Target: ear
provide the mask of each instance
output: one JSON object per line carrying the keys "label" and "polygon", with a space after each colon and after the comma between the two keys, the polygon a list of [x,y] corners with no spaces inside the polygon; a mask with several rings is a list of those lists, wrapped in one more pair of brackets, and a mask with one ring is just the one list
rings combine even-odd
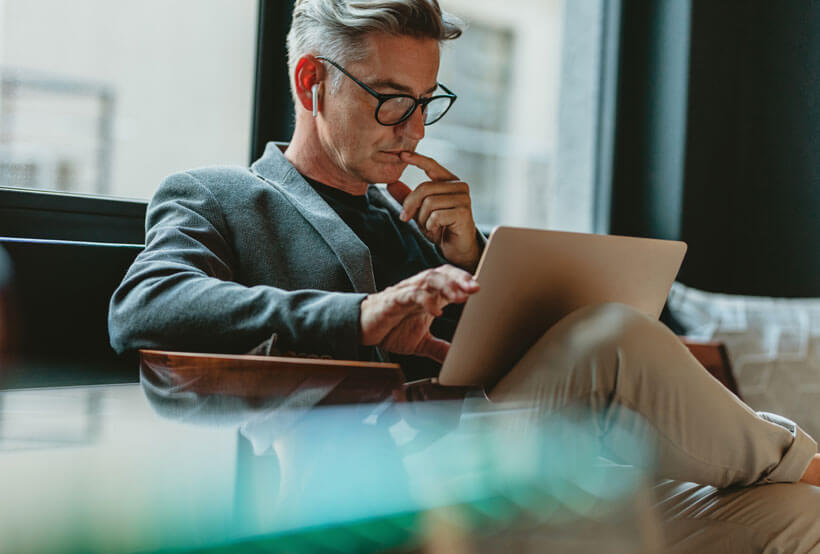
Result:
{"label": "ear", "polygon": [[312,112],[314,108],[313,103],[313,96],[312,89],[313,85],[320,84],[324,76],[324,68],[320,61],[310,55],[306,55],[299,59],[296,66],[294,78],[296,93],[299,102],[304,109]]}

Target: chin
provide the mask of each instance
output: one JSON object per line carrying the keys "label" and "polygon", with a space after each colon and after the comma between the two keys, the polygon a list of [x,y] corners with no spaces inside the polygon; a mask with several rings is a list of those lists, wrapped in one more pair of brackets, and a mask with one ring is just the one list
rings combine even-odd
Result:
{"label": "chin", "polygon": [[407,165],[405,162],[400,164],[380,164],[381,167],[374,168],[373,175],[376,178],[370,181],[373,183],[390,183],[399,180]]}
{"label": "chin", "polygon": [[374,168],[366,172],[360,172],[359,175],[362,180],[369,184],[390,183],[399,179],[403,171],[399,171],[395,169]]}

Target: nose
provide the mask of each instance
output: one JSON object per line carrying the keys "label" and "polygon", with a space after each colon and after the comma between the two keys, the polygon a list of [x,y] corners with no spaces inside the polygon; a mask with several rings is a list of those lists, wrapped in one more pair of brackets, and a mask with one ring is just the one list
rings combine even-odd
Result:
{"label": "nose", "polygon": [[411,116],[406,120],[397,126],[400,133],[410,139],[415,141],[419,141],[425,136],[424,114],[420,106],[418,106]]}

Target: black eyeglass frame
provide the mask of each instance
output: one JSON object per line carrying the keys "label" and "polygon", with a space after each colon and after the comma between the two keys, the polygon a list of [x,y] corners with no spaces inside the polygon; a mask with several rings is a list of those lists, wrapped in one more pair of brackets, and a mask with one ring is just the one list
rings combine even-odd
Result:
{"label": "black eyeglass frame", "polygon": [[[457,95],[444,85],[438,82],[437,85],[448,94],[432,96],[428,98],[417,98],[408,94],[383,94],[377,92],[351,74],[340,65],[333,61],[322,56],[317,56],[317,59],[328,62],[378,100],[378,104],[374,113],[374,117],[378,123],[384,126],[393,126],[398,125],[410,118],[415,112],[420,104],[424,113],[428,104],[434,100],[444,98],[449,99],[450,102],[446,109],[435,119],[429,122],[423,122],[426,127],[438,121],[448,112],[457,98]],[[381,107],[385,102],[395,98],[408,98],[414,101],[413,107],[406,112],[398,121],[391,123],[385,123],[380,120],[378,115]]]}

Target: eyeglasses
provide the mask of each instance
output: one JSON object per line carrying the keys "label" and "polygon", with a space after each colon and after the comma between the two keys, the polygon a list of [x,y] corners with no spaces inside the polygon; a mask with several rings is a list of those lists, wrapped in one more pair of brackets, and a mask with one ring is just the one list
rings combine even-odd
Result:
{"label": "eyeglasses", "polygon": [[355,77],[338,64],[327,58],[319,56],[317,59],[328,62],[360,86],[379,101],[374,114],[378,123],[385,126],[392,126],[397,125],[408,119],[420,105],[424,118],[424,125],[430,125],[441,119],[451,107],[457,96],[441,83],[436,83],[446,94],[423,98],[418,98],[405,94],[382,94],[375,91]]}

